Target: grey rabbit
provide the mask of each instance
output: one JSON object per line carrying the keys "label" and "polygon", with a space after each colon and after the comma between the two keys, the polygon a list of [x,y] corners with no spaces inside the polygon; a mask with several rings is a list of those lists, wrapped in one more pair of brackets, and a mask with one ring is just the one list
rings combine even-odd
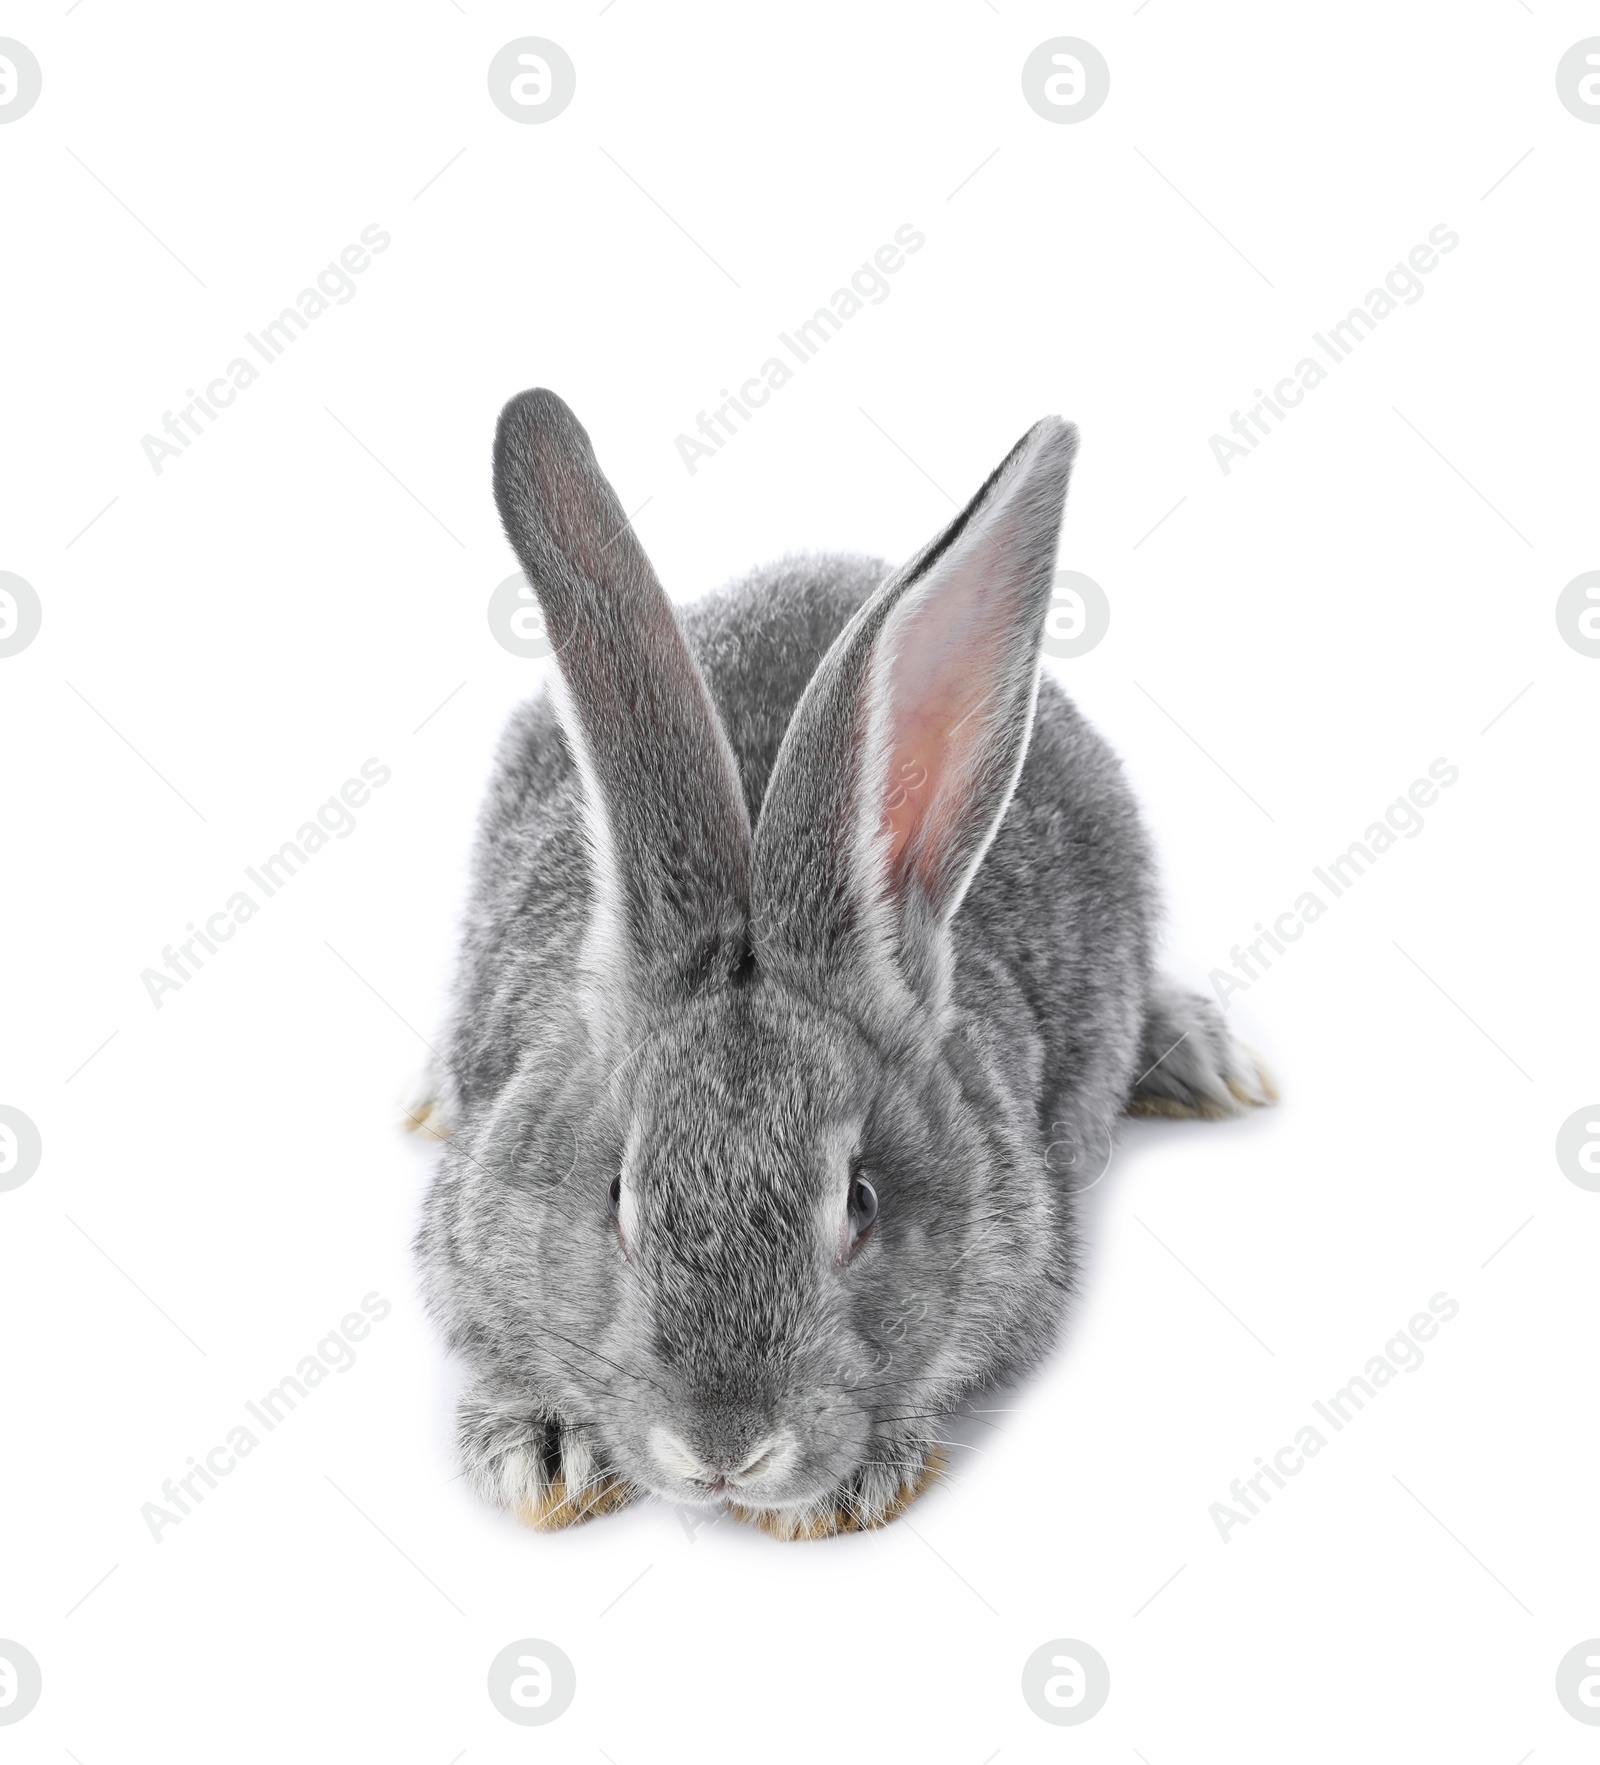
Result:
{"label": "grey rabbit", "polygon": [[501,518],[555,644],[551,690],[518,710],[503,740],[480,829],[448,1042],[412,1119],[446,1142],[416,1240],[427,1306],[471,1371],[458,1416],[459,1450],[475,1490],[538,1528],[562,1527],[646,1495],[720,1507],[785,1539],[884,1525],[939,1474],[938,1422],[971,1392],[1036,1365],[1050,1347],[1075,1275],[1074,1191],[1099,1170],[1120,1115],[1231,1116],[1277,1095],[1210,1001],[1166,981],[1152,963],[1158,907],[1152,851],[1117,760],[1039,663],[1076,430],[1053,416],[1030,428],[951,523],[900,569],[857,556],[789,557],[677,615],[572,411],[548,390],[513,397],[497,424],[493,480]]}

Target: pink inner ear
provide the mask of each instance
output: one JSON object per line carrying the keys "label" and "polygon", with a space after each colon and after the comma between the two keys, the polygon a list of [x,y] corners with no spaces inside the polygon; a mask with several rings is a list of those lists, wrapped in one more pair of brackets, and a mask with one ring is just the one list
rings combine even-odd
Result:
{"label": "pink inner ear", "polygon": [[[991,603],[984,618],[985,587],[980,563],[973,559],[904,618],[889,665],[887,754],[881,826],[887,837],[884,860],[888,891],[898,899],[917,881],[928,888],[961,836],[970,790],[991,734],[990,719],[982,713],[1003,684],[1005,619]],[[1002,582],[989,588],[989,597],[1004,605],[1010,598]]]}

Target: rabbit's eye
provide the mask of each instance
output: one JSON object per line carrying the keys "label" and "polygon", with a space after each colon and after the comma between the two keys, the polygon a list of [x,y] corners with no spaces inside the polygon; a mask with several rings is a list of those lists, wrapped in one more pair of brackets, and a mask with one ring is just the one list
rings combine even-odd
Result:
{"label": "rabbit's eye", "polygon": [[610,1212],[613,1219],[618,1219],[620,1215],[621,1185],[621,1179],[620,1174],[613,1178],[609,1186],[608,1195]]}
{"label": "rabbit's eye", "polygon": [[874,1222],[878,1209],[878,1198],[875,1188],[865,1177],[858,1174],[852,1180],[848,1195],[848,1206],[850,1218],[852,1247],[862,1238]]}

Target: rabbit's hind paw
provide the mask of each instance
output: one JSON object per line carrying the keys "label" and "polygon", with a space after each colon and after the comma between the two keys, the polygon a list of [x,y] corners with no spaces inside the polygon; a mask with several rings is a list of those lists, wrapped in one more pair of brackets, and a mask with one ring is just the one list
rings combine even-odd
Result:
{"label": "rabbit's hind paw", "polygon": [[395,1102],[396,1124],[402,1132],[415,1135],[424,1142],[439,1142],[450,1138],[456,1125],[458,1113],[454,1087],[436,1068],[431,1066],[413,1076]]}
{"label": "rabbit's hind paw", "polygon": [[402,1132],[416,1135],[424,1141],[442,1141],[449,1138],[454,1126],[435,1100],[427,1100],[417,1106],[402,1102],[399,1109],[399,1125]]}
{"label": "rabbit's hind paw", "polygon": [[1149,998],[1139,1060],[1145,1064],[1125,1108],[1128,1115],[1182,1119],[1221,1120],[1276,1103],[1279,1093],[1271,1074],[1254,1051],[1231,1036],[1215,1003],[1162,981]]}

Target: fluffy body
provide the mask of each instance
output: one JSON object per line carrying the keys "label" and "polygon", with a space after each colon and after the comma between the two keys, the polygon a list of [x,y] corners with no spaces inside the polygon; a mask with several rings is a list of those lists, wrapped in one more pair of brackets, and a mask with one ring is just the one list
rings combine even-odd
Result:
{"label": "fluffy body", "polygon": [[[519,709],[504,737],[483,814],[444,1066],[420,1111],[435,1132],[451,1128],[416,1241],[429,1307],[473,1373],[458,1419],[463,1464],[479,1493],[536,1525],[566,1525],[645,1493],[718,1504],[782,1537],[809,1537],[885,1523],[938,1473],[938,1421],[970,1392],[1033,1367],[1053,1342],[1075,1274],[1074,1149],[1106,1147],[1123,1112],[1228,1115],[1270,1094],[1209,1003],[1168,984],[1153,967],[1158,908],[1151,848],[1116,757],[1050,678],[1037,679],[1038,562],[1017,570],[1016,633],[958,630],[995,683],[960,721],[991,716],[992,727],[924,786],[946,806],[906,825],[903,791],[870,803],[875,751],[928,740],[882,681],[916,679],[920,705],[963,684],[939,672],[957,624],[927,635],[925,610],[967,605],[939,585],[979,529],[944,534],[901,573],[900,599],[871,624],[895,571],[866,557],[793,556],[681,613],[681,628],[728,752],[691,722],[650,747],[653,714],[637,703],[598,714],[582,656],[606,645],[554,591],[545,611],[562,649],[563,683]],[[670,796],[691,778],[689,805],[672,829],[631,829],[621,795],[630,788]],[[524,547],[531,582],[557,574],[581,543],[543,528]],[[542,509],[593,492],[531,450]],[[1054,529],[1023,507],[999,542],[1054,552]],[[856,1174],[869,1176],[880,1210],[855,1243],[845,1206]],[[1023,440],[967,514],[1012,492]],[[606,716],[638,719],[633,748],[611,753]],[[546,516],[525,511],[502,489],[512,539]],[[679,856],[647,872],[635,848],[654,839]],[[588,555],[570,605],[585,607],[598,571]],[[571,413],[538,410],[530,450]],[[716,769],[730,763],[736,802],[716,800]],[[841,911],[859,874],[878,879]],[[836,771],[859,777],[834,801]]]}

